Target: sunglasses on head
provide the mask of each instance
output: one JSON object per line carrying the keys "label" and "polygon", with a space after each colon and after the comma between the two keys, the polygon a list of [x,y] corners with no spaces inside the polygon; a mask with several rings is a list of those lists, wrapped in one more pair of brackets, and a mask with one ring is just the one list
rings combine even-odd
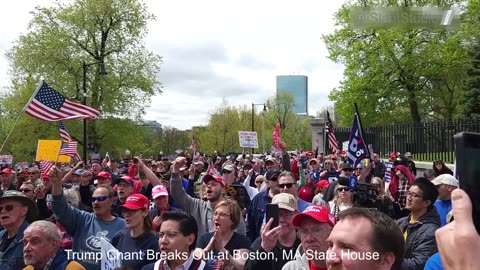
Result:
{"label": "sunglasses on head", "polygon": [[281,189],[286,188],[284,187],[290,188],[295,184],[293,183],[288,183],[286,184],[280,184],[278,185]]}
{"label": "sunglasses on head", "polygon": [[4,208],[6,212],[8,212],[12,211],[15,207],[17,205],[6,205],[4,206],[0,206],[0,212],[3,212]]}
{"label": "sunglasses on head", "polygon": [[232,173],[232,171],[224,170],[223,169],[222,174],[228,174]]}
{"label": "sunglasses on head", "polygon": [[335,189],[340,192],[346,191],[345,192],[350,191],[351,190],[347,187],[342,187]]}
{"label": "sunglasses on head", "polygon": [[109,197],[105,196],[99,196],[97,197],[91,197],[91,201],[94,202],[96,202],[98,200],[100,202],[106,201],[105,200]]}

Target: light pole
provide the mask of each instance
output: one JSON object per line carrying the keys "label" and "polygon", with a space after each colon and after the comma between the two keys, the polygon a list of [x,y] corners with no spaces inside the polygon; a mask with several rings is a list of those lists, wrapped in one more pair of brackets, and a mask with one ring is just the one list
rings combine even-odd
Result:
{"label": "light pole", "polygon": [[[255,131],[254,126],[255,106],[263,105],[263,112],[266,112],[266,103],[254,104],[252,101],[252,132],[254,132]],[[265,148],[265,142],[264,127],[262,128],[263,136],[263,148]],[[252,148],[252,156],[254,153],[254,148]],[[263,117],[262,119],[262,127],[263,125]],[[263,149],[264,151],[266,150],[264,149]]]}
{"label": "light pole", "polygon": [[[106,75],[108,74],[106,70],[105,71],[105,66],[103,61],[86,64],[84,60],[82,65],[83,71],[83,105],[87,105],[87,87],[86,89],[87,73],[88,67],[98,64],[100,65],[99,75]],[[87,161],[87,124],[86,119],[83,119],[83,155],[84,163],[88,162]]]}

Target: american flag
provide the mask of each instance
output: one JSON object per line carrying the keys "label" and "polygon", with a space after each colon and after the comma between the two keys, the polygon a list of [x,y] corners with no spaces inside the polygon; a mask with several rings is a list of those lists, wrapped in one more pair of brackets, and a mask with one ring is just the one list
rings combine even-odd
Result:
{"label": "american flag", "polygon": [[31,116],[38,119],[50,122],[55,122],[60,120],[83,119],[94,119],[100,115],[99,111],[90,107],[81,104],[75,103],[67,99],[59,93],[42,81],[39,87],[25,108],[25,112]]}
{"label": "american flag", "polygon": [[325,124],[325,127],[328,139],[329,144],[329,148],[335,153],[338,153],[339,149],[338,148],[337,140],[334,133],[332,125],[332,123],[329,112],[327,110],[327,120]]}
{"label": "american flag", "polygon": [[77,150],[77,141],[70,141],[66,142],[62,141],[61,147],[59,153],[59,155],[78,156],[77,157],[79,156]]}
{"label": "american flag", "polygon": [[70,141],[72,140],[71,137],[66,128],[63,121],[59,121],[59,129],[62,142],[63,141]]}
{"label": "american flag", "polygon": [[40,170],[41,174],[43,174],[48,173],[51,168],[53,165],[53,163],[49,161],[41,159],[40,162]]}

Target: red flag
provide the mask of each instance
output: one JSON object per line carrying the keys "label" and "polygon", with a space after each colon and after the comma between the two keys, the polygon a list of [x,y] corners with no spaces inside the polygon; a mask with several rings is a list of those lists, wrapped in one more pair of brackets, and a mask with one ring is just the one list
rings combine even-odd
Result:
{"label": "red flag", "polygon": [[278,122],[274,131],[272,134],[272,140],[274,144],[275,148],[277,148],[277,149],[281,148],[281,144],[280,143],[281,139],[280,134],[280,125]]}

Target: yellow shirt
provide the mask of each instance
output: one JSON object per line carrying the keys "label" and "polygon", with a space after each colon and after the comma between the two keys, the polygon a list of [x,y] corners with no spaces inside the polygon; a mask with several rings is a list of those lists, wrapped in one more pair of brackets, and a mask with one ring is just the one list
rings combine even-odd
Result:
{"label": "yellow shirt", "polygon": [[[411,215],[409,222],[409,224],[411,224],[415,223],[415,219],[414,221]],[[405,229],[405,231],[403,235],[405,241],[406,241],[407,235],[407,229]]]}

